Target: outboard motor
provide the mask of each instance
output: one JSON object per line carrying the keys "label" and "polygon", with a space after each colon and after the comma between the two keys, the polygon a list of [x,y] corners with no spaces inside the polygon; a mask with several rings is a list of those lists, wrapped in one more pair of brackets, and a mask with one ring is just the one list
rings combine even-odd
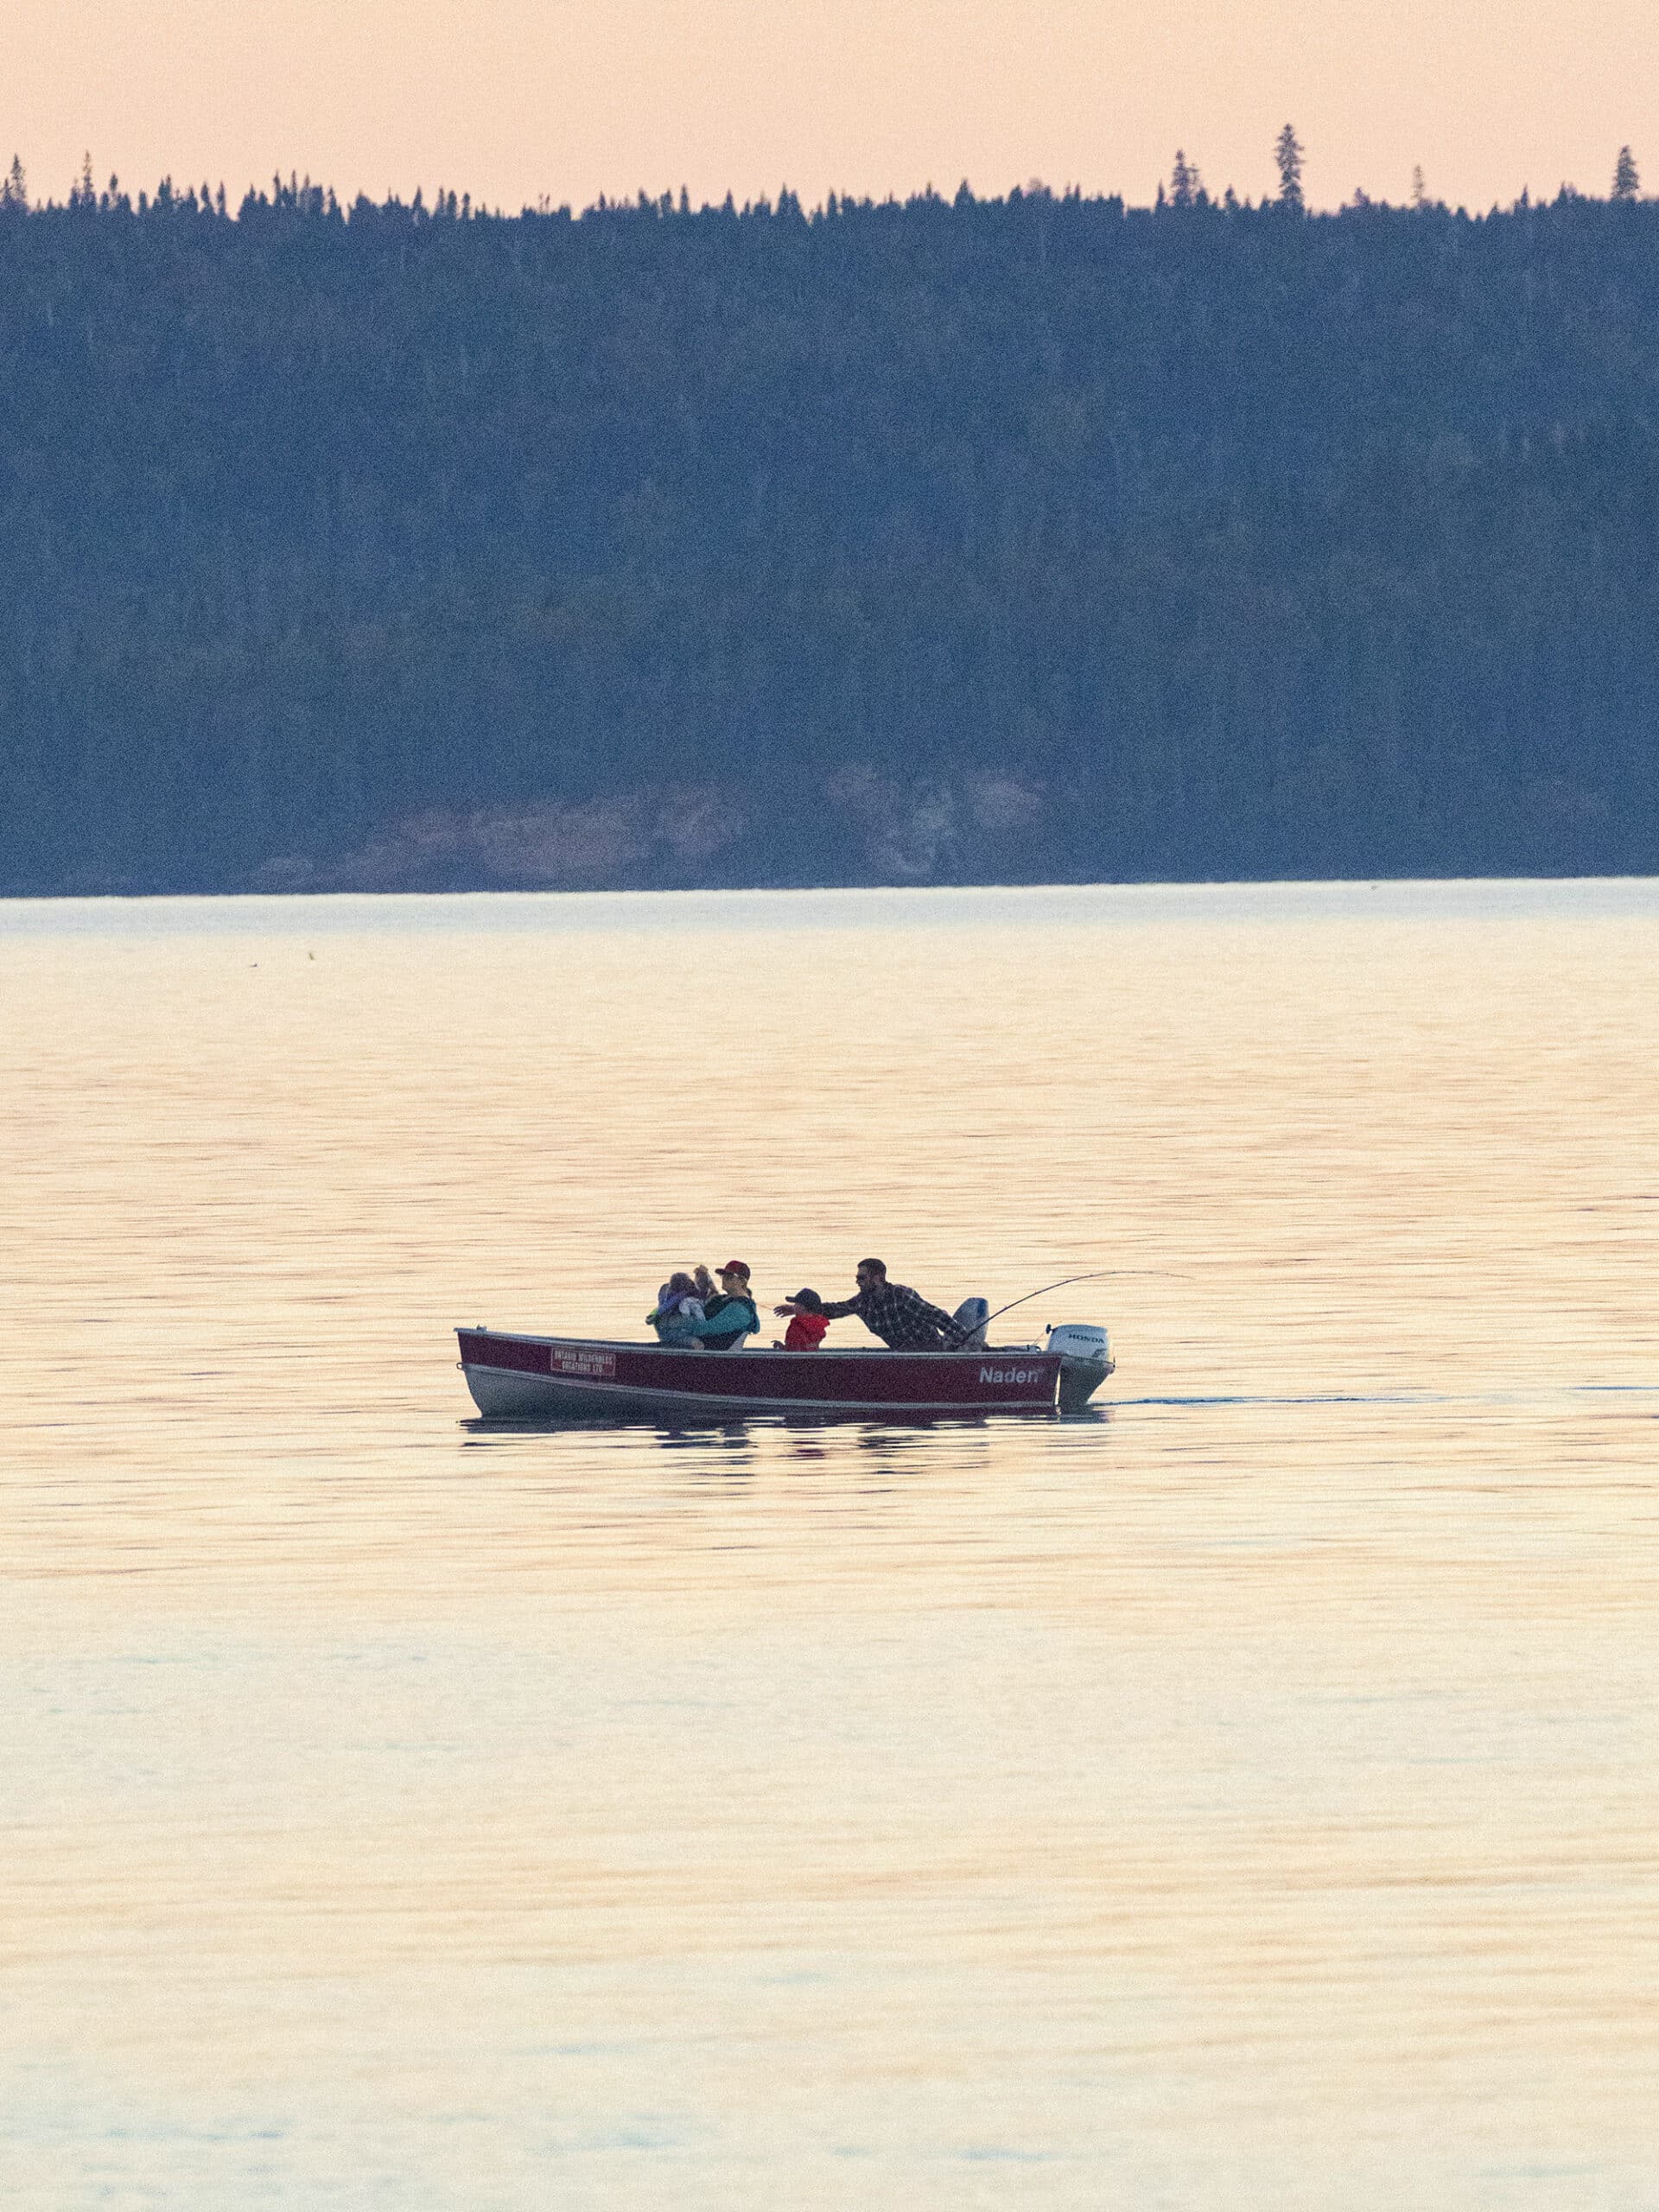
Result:
{"label": "outboard motor", "polygon": [[982,1295],[963,1299],[953,1316],[956,1322],[968,1332],[960,1349],[981,1351],[985,1347],[987,1325],[989,1316],[988,1300]]}
{"label": "outboard motor", "polygon": [[1099,1325],[1064,1323],[1049,1331],[1047,1350],[1061,1356],[1058,1385],[1058,1407],[1062,1414],[1083,1412],[1095,1390],[1112,1372],[1116,1364],[1111,1357],[1109,1330]]}

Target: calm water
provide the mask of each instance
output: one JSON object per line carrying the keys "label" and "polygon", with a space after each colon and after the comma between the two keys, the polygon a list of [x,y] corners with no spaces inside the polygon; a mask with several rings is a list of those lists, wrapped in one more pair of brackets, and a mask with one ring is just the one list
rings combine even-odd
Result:
{"label": "calm water", "polygon": [[[9,1297],[0,1363],[4,1525],[0,2203],[291,2212],[1001,2206],[1345,2212],[1659,2207],[1658,1530],[1659,884],[149,904],[0,906],[0,1131]],[[448,1332],[457,1321],[633,1334],[671,1264],[746,1256],[764,1294],[842,1289],[864,1249],[945,1304],[1093,1267],[1143,1270],[1043,1299],[1011,1320],[1109,1319],[1121,1363],[1102,1419],[1068,1424],[511,1433],[472,1422]]]}

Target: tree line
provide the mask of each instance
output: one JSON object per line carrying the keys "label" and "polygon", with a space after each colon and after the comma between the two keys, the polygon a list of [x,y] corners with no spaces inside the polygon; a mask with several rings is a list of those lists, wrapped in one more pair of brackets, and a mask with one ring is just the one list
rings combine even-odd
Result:
{"label": "tree line", "polygon": [[1298,139],[1287,125],[1273,200],[1212,198],[1184,152],[1154,207],[1051,190],[692,207],[683,194],[502,217],[454,194],[349,205],[296,178],[242,199],[168,182],[135,199],[85,172],[65,205],[31,204],[20,163],[0,191],[0,888],[16,893],[358,886],[1011,880],[1654,870],[1659,861],[1659,219],[1623,149],[1608,200],[1572,193],[1478,216],[1430,201],[1307,212]]}

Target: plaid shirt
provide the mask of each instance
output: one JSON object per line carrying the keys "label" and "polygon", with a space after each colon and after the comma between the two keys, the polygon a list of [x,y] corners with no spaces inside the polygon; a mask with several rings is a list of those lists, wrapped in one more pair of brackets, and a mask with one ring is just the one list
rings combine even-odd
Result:
{"label": "plaid shirt", "polygon": [[914,1289],[899,1284],[884,1283],[846,1300],[825,1303],[821,1309],[827,1319],[856,1314],[871,1332],[895,1351],[934,1351],[959,1348],[968,1332],[949,1315],[922,1299]]}

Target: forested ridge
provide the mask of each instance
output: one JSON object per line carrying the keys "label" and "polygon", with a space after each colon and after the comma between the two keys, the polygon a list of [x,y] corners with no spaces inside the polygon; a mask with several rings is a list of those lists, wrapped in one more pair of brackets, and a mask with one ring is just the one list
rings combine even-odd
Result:
{"label": "forested ridge", "polygon": [[1161,204],[1050,194],[697,208],[674,199],[503,218],[455,200],[352,206],[292,183],[242,202],[167,188],[137,206],[87,181],[66,207],[0,199],[0,891],[64,891],[1118,879],[1659,871],[1659,206],[1571,194],[1477,218],[1437,207]]}

